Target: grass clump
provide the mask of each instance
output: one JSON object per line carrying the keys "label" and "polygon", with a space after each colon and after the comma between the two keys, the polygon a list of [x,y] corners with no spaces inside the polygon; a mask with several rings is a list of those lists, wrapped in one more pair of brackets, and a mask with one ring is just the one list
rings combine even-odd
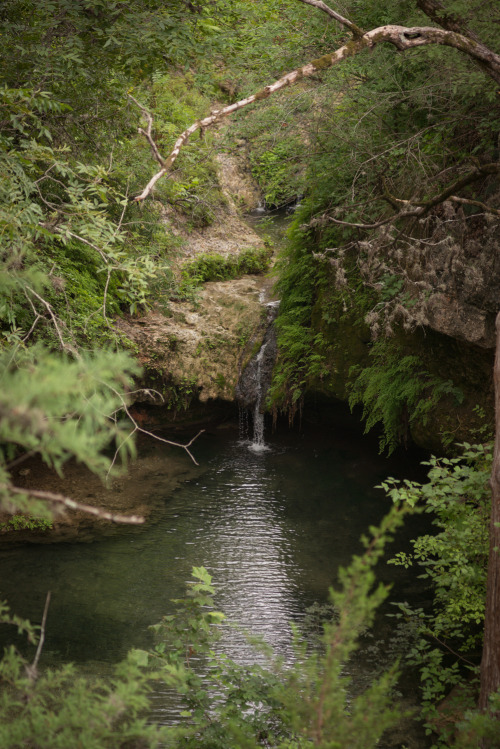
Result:
{"label": "grass clump", "polygon": [[202,254],[193,261],[184,265],[182,272],[183,282],[199,284],[211,281],[219,281],[236,279],[249,274],[261,275],[267,272],[269,268],[273,249],[269,247],[251,248],[244,250],[236,255],[224,256],[213,253]]}

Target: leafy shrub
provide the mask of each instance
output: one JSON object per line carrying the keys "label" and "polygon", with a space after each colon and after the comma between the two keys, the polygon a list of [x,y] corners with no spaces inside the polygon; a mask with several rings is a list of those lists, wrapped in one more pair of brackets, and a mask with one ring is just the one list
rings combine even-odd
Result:
{"label": "leafy shrub", "polygon": [[423,464],[429,466],[428,483],[422,484],[406,480],[401,482],[389,477],[381,486],[395,503],[407,504],[432,515],[435,531],[412,540],[413,552],[398,552],[390,563],[407,567],[416,566],[432,587],[433,601],[432,611],[412,607],[407,602],[399,603],[400,617],[414,625],[414,643],[408,654],[409,662],[419,668],[421,674],[423,715],[427,721],[429,732],[440,725],[444,746],[448,746],[455,729],[454,723],[439,722],[438,704],[453,686],[464,680],[461,691],[462,711],[475,707],[474,682],[470,677],[477,677],[484,614],[489,540],[489,520],[491,499],[488,481],[490,476],[492,456],[491,445],[471,445],[465,442],[462,454],[456,458],[432,458]]}
{"label": "leafy shrub", "polygon": [[46,518],[39,518],[27,515],[20,515],[16,514],[9,518],[8,523],[0,523],[0,530],[8,530],[12,531],[27,530],[47,530],[52,528],[52,521]]}
{"label": "leafy shrub", "polygon": [[235,255],[224,256],[212,253],[201,254],[194,261],[187,263],[183,266],[182,274],[185,281],[190,280],[196,284],[200,284],[211,281],[219,281],[239,278],[244,275],[265,273],[269,268],[272,253],[272,249],[265,247],[247,249]]}

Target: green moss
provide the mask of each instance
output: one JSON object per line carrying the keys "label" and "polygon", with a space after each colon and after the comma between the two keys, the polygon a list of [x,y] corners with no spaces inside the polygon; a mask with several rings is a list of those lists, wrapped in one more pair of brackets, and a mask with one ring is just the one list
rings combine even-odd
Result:
{"label": "green moss", "polygon": [[333,55],[330,53],[318,58],[313,60],[311,63],[317,70],[321,70],[326,69],[332,66],[333,59]]}

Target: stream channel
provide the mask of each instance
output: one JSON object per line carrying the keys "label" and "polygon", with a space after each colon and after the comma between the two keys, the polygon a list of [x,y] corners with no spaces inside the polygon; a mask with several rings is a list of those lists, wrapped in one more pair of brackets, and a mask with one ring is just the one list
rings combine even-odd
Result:
{"label": "stream channel", "polygon": [[[373,488],[389,475],[413,478],[421,474],[416,458],[403,453],[388,459],[378,455],[376,438],[362,435],[362,427],[343,404],[324,406],[306,408],[306,417],[300,429],[282,425],[273,434],[267,425],[265,450],[255,451],[239,439],[237,414],[227,424],[207,430],[192,447],[200,468],[193,467],[188,457],[175,450],[175,460],[184,460],[187,479],[173,491],[170,484],[162,484],[162,468],[175,449],[154,441],[142,444],[128,491],[135,491],[155,505],[155,512],[143,527],[119,527],[111,537],[97,536],[91,543],[52,543],[0,547],[0,599],[7,599],[14,613],[39,623],[47,590],[53,592],[40,666],[72,661],[84,672],[105,674],[131,648],[152,646],[150,626],[175,609],[170,599],[183,596],[193,566],[206,566],[217,588],[216,604],[231,620],[264,639],[285,659],[292,657],[290,622],[300,622],[308,606],[328,601],[328,589],[336,580],[338,568],[361,550],[360,536],[380,520],[391,504],[380,489]],[[422,584],[411,571],[379,563],[379,578],[393,583],[392,600],[408,600],[422,595]],[[228,628],[217,646],[240,663],[253,663],[258,657],[240,631]],[[408,540],[417,534],[423,518],[411,518],[391,546],[390,553],[408,548]],[[374,638],[388,638],[395,625],[382,611]],[[157,694],[154,720],[165,721],[170,713]],[[0,630],[1,647],[13,633]],[[106,506],[106,490],[101,501]]]}

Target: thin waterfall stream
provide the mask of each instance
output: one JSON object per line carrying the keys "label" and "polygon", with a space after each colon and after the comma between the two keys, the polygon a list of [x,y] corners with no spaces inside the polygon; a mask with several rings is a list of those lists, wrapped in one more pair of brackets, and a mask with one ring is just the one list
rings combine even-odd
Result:
{"label": "thin waterfall stream", "polygon": [[265,342],[261,348],[256,358],[257,366],[256,374],[257,388],[257,397],[255,403],[253,415],[253,440],[251,444],[253,451],[259,451],[265,449],[264,436],[264,415],[261,411],[262,399],[262,363],[267,345]]}

